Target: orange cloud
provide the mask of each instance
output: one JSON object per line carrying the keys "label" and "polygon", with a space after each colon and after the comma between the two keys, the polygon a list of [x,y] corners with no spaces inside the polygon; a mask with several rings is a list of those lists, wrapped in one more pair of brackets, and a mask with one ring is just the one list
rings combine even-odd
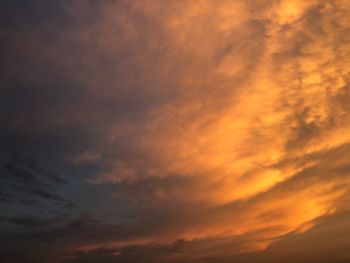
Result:
{"label": "orange cloud", "polygon": [[[101,163],[101,168],[96,175],[85,180],[93,187],[115,187],[115,192],[109,194],[110,200],[123,200],[126,206],[130,206],[135,219],[127,228],[133,229],[130,234],[93,243],[78,242],[72,248],[88,251],[106,247],[121,249],[132,246],[166,246],[182,240],[191,243],[189,251],[206,254],[200,242],[208,242],[208,256],[216,255],[214,247],[229,254],[267,250],[286,236],[296,234],[303,235],[316,228],[322,218],[335,216],[349,208],[343,200],[347,200],[349,163],[346,157],[349,152],[349,77],[350,71],[349,18],[350,4],[346,1],[304,1],[300,0],[250,1],[127,1],[100,3],[91,16],[88,4],[69,4],[68,11],[75,17],[90,17],[81,24],[57,38],[59,44],[47,47],[39,40],[31,42],[32,47],[45,46],[40,63],[52,63],[78,86],[79,99],[61,105],[46,114],[54,117],[43,123],[31,116],[39,113],[30,112],[13,122],[13,126],[27,128],[27,119],[34,119],[39,124],[30,132],[39,133],[50,127],[61,129],[77,126],[92,138],[89,142],[68,152],[65,158],[72,164]],[[80,46],[78,54],[68,51],[72,43]]]}

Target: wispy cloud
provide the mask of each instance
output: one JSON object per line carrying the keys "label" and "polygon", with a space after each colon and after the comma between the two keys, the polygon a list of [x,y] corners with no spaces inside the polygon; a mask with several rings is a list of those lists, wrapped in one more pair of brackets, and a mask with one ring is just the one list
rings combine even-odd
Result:
{"label": "wispy cloud", "polygon": [[[57,262],[83,262],[89,259],[101,262],[165,262],[258,262],[259,258],[271,262],[288,261],[292,252],[299,256],[298,262],[331,262],[331,257],[343,263],[349,259],[345,246],[347,240],[343,234],[327,245],[338,223],[349,233],[344,219],[348,217],[349,181],[349,82],[350,65],[349,24],[350,4],[343,0],[186,1],[111,1],[97,2],[77,1],[48,5],[37,2],[28,12],[42,14],[37,16],[24,15],[19,21],[4,14],[1,38],[6,37],[8,45],[1,45],[5,55],[1,81],[0,101],[3,105],[0,117],[2,154],[11,151],[32,155],[48,165],[69,175],[71,181],[59,195],[40,185],[30,170],[11,164],[2,167],[14,180],[33,187],[22,189],[39,198],[64,203],[76,203],[86,213],[77,213],[41,234],[53,239],[51,247],[59,250]],[[32,225],[40,224],[42,218],[27,217],[23,214],[5,219],[16,224]],[[39,242],[40,238],[31,233],[19,243],[23,244]],[[9,12],[21,12],[21,5],[16,3],[6,7]],[[327,248],[332,256],[317,256],[316,251]],[[0,202],[7,202],[10,194],[0,193]],[[52,174],[47,180],[61,180]],[[41,255],[40,262],[52,262]]]}

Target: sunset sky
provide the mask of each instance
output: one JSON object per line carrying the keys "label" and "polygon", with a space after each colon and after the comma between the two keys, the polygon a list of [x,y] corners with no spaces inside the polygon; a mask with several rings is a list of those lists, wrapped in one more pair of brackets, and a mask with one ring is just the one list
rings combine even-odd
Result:
{"label": "sunset sky", "polygon": [[81,0],[5,0],[0,5],[0,263],[336,263],[350,263],[350,0]]}

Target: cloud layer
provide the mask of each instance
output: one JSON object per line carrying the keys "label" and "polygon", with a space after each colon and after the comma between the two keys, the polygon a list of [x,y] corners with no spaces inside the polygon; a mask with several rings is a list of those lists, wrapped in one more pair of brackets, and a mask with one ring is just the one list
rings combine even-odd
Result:
{"label": "cloud layer", "polygon": [[[22,250],[29,262],[234,262],[292,262],[291,255],[299,262],[347,262],[350,258],[345,245],[349,243],[349,209],[350,97],[349,75],[350,71],[350,4],[344,0],[331,0],[187,1],[62,1],[53,5],[35,0],[30,8],[16,2],[5,5],[1,28],[3,59],[1,66],[0,158],[7,161],[12,152],[37,159],[40,164],[63,174],[66,182],[57,193],[52,193],[52,186],[36,181],[32,169],[17,162],[1,161],[1,175],[6,181],[0,200],[7,208],[8,192],[19,196],[23,193],[61,203],[71,212],[52,212],[49,217],[36,216],[22,208],[1,212],[0,224],[22,226],[23,233],[5,234],[1,245],[7,250],[1,255],[10,262],[25,262],[15,253]],[[19,189],[18,182],[34,180],[36,185]],[[46,179],[59,180],[56,176],[45,176]]]}

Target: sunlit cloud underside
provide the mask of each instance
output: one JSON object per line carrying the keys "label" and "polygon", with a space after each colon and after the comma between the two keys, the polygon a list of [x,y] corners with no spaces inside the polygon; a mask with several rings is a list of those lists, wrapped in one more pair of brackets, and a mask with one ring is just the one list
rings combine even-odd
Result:
{"label": "sunlit cloud underside", "polygon": [[[57,209],[45,215],[31,215],[27,204],[1,213],[4,224],[18,224],[13,233],[4,232],[4,237],[12,236],[3,258],[13,260],[16,251],[21,251],[33,262],[239,262],[349,262],[350,226],[349,222],[350,144],[350,2],[345,0],[289,0],[211,1],[207,0],[155,1],[62,1],[54,15],[44,19],[30,17],[5,23],[2,27],[7,42],[6,68],[0,72],[2,77],[0,95],[9,98],[4,111],[4,149],[14,149],[19,155],[32,156],[42,161],[42,165],[63,174],[67,181],[58,191],[63,200],[71,200],[73,210]],[[20,217],[40,219],[44,225],[33,226],[14,219]],[[9,170],[6,157],[1,171],[8,176],[14,168]],[[9,107],[11,100],[23,102],[25,106]],[[43,194],[31,188],[27,192],[43,198]],[[47,4],[38,12],[46,12]]]}

